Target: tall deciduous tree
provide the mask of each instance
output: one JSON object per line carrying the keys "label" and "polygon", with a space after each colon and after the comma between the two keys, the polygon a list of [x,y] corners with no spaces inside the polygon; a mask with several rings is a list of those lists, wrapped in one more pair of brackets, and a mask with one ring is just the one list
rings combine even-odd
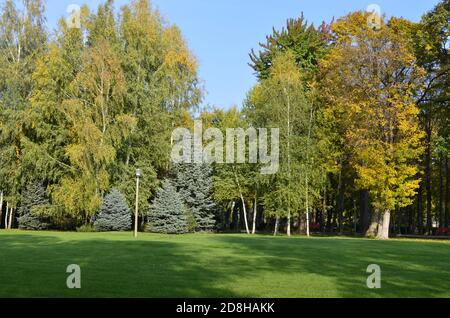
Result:
{"label": "tall deciduous tree", "polygon": [[424,151],[420,140],[423,136],[418,120],[419,111],[414,100],[414,93],[421,85],[423,70],[415,64],[415,56],[406,42],[408,38],[393,29],[392,24],[398,22],[393,19],[386,24],[382,24],[380,30],[373,30],[367,23],[367,14],[356,12],[338,20],[332,27],[336,40],[335,46],[322,64],[324,73],[323,89],[329,98],[329,109],[339,120],[344,130],[344,140],[351,154],[350,163],[357,174],[356,182],[360,189],[369,189],[374,210],[371,226],[368,233],[382,239],[388,239],[391,213],[398,207],[410,205],[420,182],[415,177],[419,168],[412,162]]}
{"label": "tall deciduous tree", "polygon": [[[249,208],[252,206],[254,198],[254,191],[256,190],[255,175],[256,165],[243,162],[238,162],[238,156],[235,151],[236,143],[236,135],[228,135],[231,130],[238,129],[242,132],[246,148],[248,150],[249,137],[246,133],[246,129],[250,128],[250,124],[239,110],[235,106],[227,111],[222,111],[216,110],[213,114],[213,125],[221,131],[223,136],[230,140],[232,144],[228,144],[223,154],[223,158],[226,163],[214,165],[214,197],[217,201],[222,203],[226,210],[231,209],[231,217],[233,217],[234,208],[238,207],[238,212],[235,217],[239,232],[241,228],[243,222],[247,235],[251,233],[249,225]],[[245,157],[249,158],[248,152],[244,150]],[[202,115],[210,120],[206,114]],[[241,215],[242,214],[243,221],[241,224]],[[232,151],[233,153],[227,153]]]}
{"label": "tall deciduous tree", "polygon": [[[448,211],[445,217],[444,197],[444,185],[442,175],[446,173],[444,163],[450,152],[449,121],[449,85],[450,59],[449,52],[450,42],[449,38],[450,32],[450,1],[443,0],[432,10],[423,16],[421,21],[412,31],[411,44],[414,48],[419,65],[425,69],[426,75],[424,81],[426,86],[417,92],[417,104],[421,110],[421,124],[426,134],[426,148],[424,161],[424,184],[426,195],[426,231],[430,234],[433,222],[432,200],[434,196],[438,204],[437,218],[442,226],[448,223]],[[436,183],[439,183],[439,194],[433,196],[432,185],[434,171],[437,171]],[[421,209],[417,212],[422,213]]]}
{"label": "tall deciduous tree", "polygon": [[290,51],[280,54],[274,58],[269,77],[261,81],[250,94],[248,105],[249,111],[254,113],[253,117],[257,119],[257,123],[263,127],[280,128],[280,171],[272,177],[270,190],[264,195],[264,204],[266,211],[278,217],[287,217],[287,234],[291,235],[291,221],[293,217],[305,212],[308,220],[308,211],[313,204],[313,200],[315,173],[314,155],[313,129],[315,118],[313,104],[307,96],[307,91],[304,85],[302,70],[297,67],[294,53]]}
{"label": "tall deciduous tree", "polygon": [[198,86],[197,65],[195,58],[189,50],[178,28],[174,25],[167,24],[159,12],[151,7],[147,0],[136,0],[121,9],[121,17],[119,27],[120,39],[123,49],[121,56],[121,62],[126,82],[126,87],[124,95],[125,112],[137,119],[137,124],[125,141],[118,147],[112,183],[122,191],[131,203],[134,199],[133,180],[135,168],[143,169],[140,205],[144,207],[148,205],[148,200],[153,194],[158,184],[157,177],[165,174],[168,170],[170,165],[171,133],[174,128],[183,124],[183,117],[199,103],[201,96],[201,90]]}
{"label": "tall deciduous tree", "polygon": [[7,0],[2,4],[0,20],[0,155],[2,159],[0,163],[0,189],[5,192],[5,198],[14,208],[20,200],[20,193],[28,182],[33,181],[31,175],[33,171],[30,167],[30,157],[26,157],[24,117],[29,107],[29,99],[33,89],[32,76],[38,59],[45,52],[47,44],[47,35],[45,29],[44,6],[42,0],[32,1],[24,1],[20,10],[12,0]]}
{"label": "tall deciduous tree", "polygon": [[105,41],[99,41],[96,45],[86,50],[83,56],[83,69],[71,84],[71,98],[67,99],[62,103],[63,111],[69,122],[72,142],[65,147],[66,154],[77,171],[71,175],[62,179],[61,183],[55,191],[55,197],[58,203],[75,214],[84,213],[83,217],[87,221],[93,216],[101,201],[102,194],[109,188],[110,180],[108,168],[114,161],[116,157],[116,147],[120,145],[123,139],[127,138],[136,123],[136,118],[124,113],[123,97],[125,89],[125,79],[118,59],[112,47]]}

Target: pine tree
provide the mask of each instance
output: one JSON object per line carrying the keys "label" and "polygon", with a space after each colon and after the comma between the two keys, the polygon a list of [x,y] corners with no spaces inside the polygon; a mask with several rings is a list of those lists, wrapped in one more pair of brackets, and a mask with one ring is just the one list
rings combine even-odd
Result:
{"label": "pine tree", "polygon": [[216,205],[212,199],[213,185],[213,171],[211,165],[207,164],[179,164],[174,167],[176,186],[186,206],[192,212],[195,222],[195,231],[212,231],[215,227],[216,223],[215,218],[215,213]]}
{"label": "pine tree", "polygon": [[22,199],[22,203],[18,211],[19,212],[19,216],[18,220],[20,229],[29,230],[43,230],[49,228],[48,220],[45,218],[36,214],[36,209],[44,206],[48,204],[49,202],[45,195],[45,189],[42,184],[38,183],[31,183],[27,188],[23,195]]}
{"label": "pine tree", "polygon": [[113,189],[109,194],[105,196],[103,203],[100,208],[99,213],[95,220],[94,225],[95,229],[99,231],[123,231],[130,230],[132,221],[131,220],[131,211],[128,205],[124,196],[117,189]]}
{"label": "pine tree", "polygon": [[161,188],[157,191],[157,195],[150,212],[148,226],[147,224],[147,229],[152,232],[170,234],[179,234],[186,233],[188,229],[187,224],[187,217],[186,208],[184,205],[182,197],[176,190],[176,189],[169,180],[165,180]]}

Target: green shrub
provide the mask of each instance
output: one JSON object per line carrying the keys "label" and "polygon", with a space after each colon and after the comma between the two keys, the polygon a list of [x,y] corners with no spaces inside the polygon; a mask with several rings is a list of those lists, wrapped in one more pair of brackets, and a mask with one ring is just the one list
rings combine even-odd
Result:
{"label": "green shrub", "polygon": [[76,231],[79,232],[94,232],[96,231],[93,225],[91,224],[85,224],[81,226],[76,228]]}

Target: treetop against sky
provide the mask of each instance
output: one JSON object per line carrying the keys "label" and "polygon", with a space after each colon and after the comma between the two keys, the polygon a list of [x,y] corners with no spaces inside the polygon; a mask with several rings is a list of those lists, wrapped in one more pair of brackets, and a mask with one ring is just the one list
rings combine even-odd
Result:
{"label": "treetop against sky", "polygon": [[[266,34],[270,33],[273,27],[279,29],[284,26],[287,18],[292,17],[298,17],[303,11],[307,20],[317,25],[324,21],[331,21],[333,17],[340,17],[352,11],[363,10],[372,4],[377,4],[381,9],[382,13],[388,16],[400,16],[416,22],[420,20],[423,13],[432,9],[439,2],[435,0],[348,0],[344,1],[326,0],[228,0],[224,1],[194,0],[185,1],[181,0],[152,0],[153,5],[159,9],[168,22],[177,24],[181,29],[189,45],[199,62],[199,76],[203,81],[207,92],[203,104],[227,108],[233,105],[241,106],[246,94],[256,81],[253,71],[248,65],[250,61],[248,54],[252,48],[257,49],[258,43],[264,41]],[[49,28],[55,28],[59,17],[68,16],[67,8],[72,4],[81,5],[87,3],[91,9],[95,10],[105,0],[46,0],[46,12]],[[128,3],[128,0],[115,0],[116,10]],[[1,5],[6,0],[0,0]],[[19,6],[21,1],[15,1]]]}

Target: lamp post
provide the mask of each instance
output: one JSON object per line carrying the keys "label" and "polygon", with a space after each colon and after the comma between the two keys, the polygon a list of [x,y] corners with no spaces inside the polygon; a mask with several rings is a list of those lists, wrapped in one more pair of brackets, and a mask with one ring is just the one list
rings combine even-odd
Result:
{"label": "lamp post", "polygon": [[136,193],[135,212],[135,220],[134,233],[134,237],[137,238],[138,228],[138,208],[139,190],[139,180],[142,174],[141,169],[136,169]]}

